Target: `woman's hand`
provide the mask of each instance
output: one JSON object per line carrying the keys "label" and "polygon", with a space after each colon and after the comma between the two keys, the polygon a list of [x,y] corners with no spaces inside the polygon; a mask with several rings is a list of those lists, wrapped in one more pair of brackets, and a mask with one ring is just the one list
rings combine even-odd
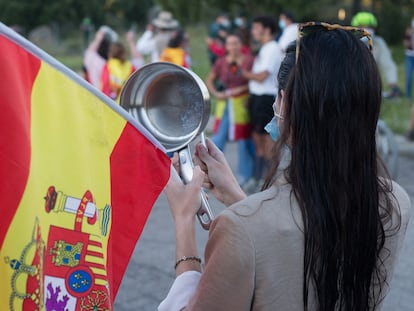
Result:
{"label": "woman's hand", "polygon": [[[172,162],[170,178],[164,190],[168,200],[175,225],[176,247],[176,260],[186,257],[198,257],[197,244],[195,234],[195,215],[200,207],[201,201],[200,191],[205,175],[198,166],[194,167],[193,176],[191,182],[186,185],[183,184],[176,170],[173,165],[178,161],[178,157],[175,155]],[[193,270],[201,272],[201,265],[195,260],[181,262],[176,268],[176,276],[187,271]]]}
{"label": "woman's hand", "polygon": [[126,41],[129,43],[135,43],[135,36],[134,32],[130,30],[131,31],[127,31],[125,35]]}
{"label": "woman's hand", "polygon": [[177,167],[178,156],[174,155],[172,162],[170,178],[164,190],[170,207],[173,218],[176,224],[182,222],[189,223],[193,223],[195,219],[195,216],[201,204],[201,195],[200,197],[201,186],[204,180],[205,176],[204,172],[199,168],[201,167],[195,165],[192,179],[190,183],[184,185],[174,167]]}
{"label": "woman's hand", "polygon": [[223,91],[216,91],[212,94],[216,97],[216,99],[220,100],[224,100],[228,98],[227,94]]}
{"label": "woman's hand", "polygon": [[246,194],[242,190],[232,172],[231,169],[226,160],[223,153],[217,148],[211,140],[207,138],[206,140],[208,151],[201,143],[196,146],[196,156],[195,161],[207,175],[205,175],[203,187],[209,189],[214,196],[225,205],[228,206],[245,198]]}

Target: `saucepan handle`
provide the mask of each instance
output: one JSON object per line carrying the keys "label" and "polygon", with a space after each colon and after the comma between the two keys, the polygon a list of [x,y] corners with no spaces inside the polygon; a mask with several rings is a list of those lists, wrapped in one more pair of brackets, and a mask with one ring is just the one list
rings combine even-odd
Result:
{"label": "saucepan handle", "polygon": [[[178,151],[181,175],[182,179],[185,184],[189,183],[192,179],[193,173],[193,169],[194,165],[193,164],[189,147],[187,147]],[[213,219],[213,215],[205,193],[202,189],[200,193],[201,197],[201,206],[197,212],[197,216],[199,221],[201,225],[205,230],[209,230],[210,225]]]}

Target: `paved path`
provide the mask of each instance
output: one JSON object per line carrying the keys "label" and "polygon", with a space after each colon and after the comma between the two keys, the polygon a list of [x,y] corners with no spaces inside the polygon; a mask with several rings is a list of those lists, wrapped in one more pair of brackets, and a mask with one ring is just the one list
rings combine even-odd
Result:
{"label": "paved path", "polygon": [[[161,195],[154,207],[138,244],[137,245],[119,291],[114,308],[118,311],[151,311],[156,310],[159,303],[166,295],[170,286],[174,279],[175,243],[173,224],[165,196]],[[401,256],[391,286],[391,290],[385,301],[384,311],[414,311],[414,212],[408,229]],[[403,155],[400,159],[400,166],[398,182],[407,190],[414,204],[414,143],[411,145],[406,143],[401,145],[404,150]],[[203,248],[207,239],[207,232],[197,226],[197,237],[200,254],[203,255]],[[236,164],[236,144],[229,144],[226,151],[226,156],[230,163]],[[210,197],[210,203],[214,213],[217,214],[224,206]],[[402,139],[398,139],[401,144]]]}

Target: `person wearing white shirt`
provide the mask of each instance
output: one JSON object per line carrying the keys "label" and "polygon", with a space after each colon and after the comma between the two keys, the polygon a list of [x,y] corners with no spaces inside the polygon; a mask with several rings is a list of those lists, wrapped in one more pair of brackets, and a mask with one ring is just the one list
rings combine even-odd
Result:
{"label": "person wearing white shirt", "polygon": [[178,29],[179,25],[178,21],[174,19],[171,13],[166,11],[161,11],[158,16],[158,17],[153,20],[151,24],[147,25],[145,32],[141,36],[138,40],[136,46],[137,51],[142,55],[151,55],[151,62],[159,61],[160,56],[162,52],[167,46],[169,41],[174,33]]}
{"label": "person wearing white shirt", "polygon": [[278,42],[283,53],[285,53],[288,46],[291,42],[297,39],[298,24],[296,23],[295,22],[295,18],[293,14],[291,12],[287,11],[283,11],[280,15],[279,17],[279,21],[278,25],[282,33],[279,39],[278,38]]}
{"label": "person wearing white shirt", "polygon": [[242,75],[249,80],[250,101],[249,106],[252,128],[252,137],[256,153],[254,179],[253,183],[257,183],[264,178],[264,173],[267,169],[267,165],[272,144],[272,139],[264,129],[265,125],[273,118],[273,110],[272,106],[278,89],[276,76],[279,69],[282,58],[282,52],[278,43],[273,39],[277,27],[274,18],[269,16],[260,16],[253,19],[251,32],[253,39],[261,44],[260,50],[254,61],[252,71],[243,71]]}

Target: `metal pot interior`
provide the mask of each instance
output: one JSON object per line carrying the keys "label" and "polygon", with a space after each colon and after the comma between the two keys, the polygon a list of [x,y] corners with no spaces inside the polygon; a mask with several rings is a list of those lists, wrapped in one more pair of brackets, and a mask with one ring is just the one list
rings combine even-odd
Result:
{"label": "metal pot interior", "polygon": [[208,119],[210,111],[210,104],[209,97],[204,84],[200,84],[200,79],[196,76],[183,68],[167,63],[153,63],[142,68],[133,74],[125,85],[121,94],[121,105],[132,113],[155,137],[165,147],[167,151],[175,151],[181,149],[187,145],[202,131],[203,131]]}

